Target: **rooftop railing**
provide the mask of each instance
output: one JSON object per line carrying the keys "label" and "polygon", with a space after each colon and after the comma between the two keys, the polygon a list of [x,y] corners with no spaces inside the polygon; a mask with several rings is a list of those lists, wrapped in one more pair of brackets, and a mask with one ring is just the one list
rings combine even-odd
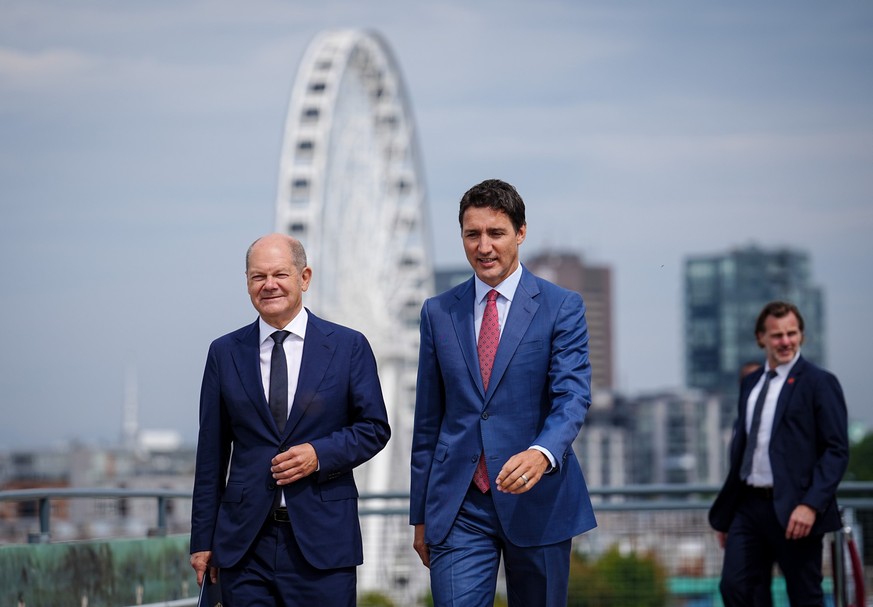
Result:
{"label": "rooftop railing", "polygon": [[[621,555],[641,555],[653,561],[665,576],[670,598],[668,604],[717,605],[717,585],[722,553],[705,517],[719,486],[674,484],[594,488],[590,490],[598,520],[598,528],[574,539],[574,552],[590,567],[612,550]],[[19,554],[52,546],[63,548],[80,543],[65,539],[99,541],[99,537],[80,534],[73,537],[60,531],[78,516],[93,524],[102,518],[116,521],[127,519],[146,520],[133,531],[146,529],[135,542],[146,536],[160,543],[161,538],[173,544],[173,591],[161,593],[162,605],[193,605],[191,595],[197,593],[187,561],[187,538],[191,499],[190,491],[163,489],[97,488],[52,488],[0,491],[0,527],[15,525],[26,532],[14,540],[0,538],[0,559],[17,545]],[[427,575],[411,548],[412,534],[407,522],[409,493],[361,494],[359,508],[364,533],[365,565],[359,573],[359,588],[382,588],[395,605],[417,605],[426,589]],[[843,532],[830,534],[826,546],[826,587],[835,607],[862,607],[854,593],[863,585],[864,569],[854,568],[846,542],[862,539],[861,533],[873,533],[873,482],[844,482],[839,486],[838,499],[849,527],[854,526],[854,535]],[[146,604],[137,601],[148,596],[148,576],[144,574],[138,595],[125,604]],[[117,543],[120,536],[107,526],[103,538]],[[858,522],[858,513],[869,515],[870,529],[864,529]],[[76,508],[75,503],[90,502],[109,505]],[[776,578],[774,585],[775,594],[784,593]],[[103,604],[95,597],[90,598],[90,606]],[[785,604],[777,595],[774,605]]]}
{"label": "rooftop railing", "polygon": [[[51,506],[53,501],[76,499],[127,499],[142,498],[154,500],[156,505],[156,518],[152,533],[160,536],[168,532],[167,513],[169,500],[191,500],[191,491],[160,489],[98,488],[38,488],[20,490],[0,491],[0,502],[35,502],[37,506],[39,530],[29,536],[30,542],[43,542],[51,540]],[[591,488],[589,492],[599,511],[679,510],[708,509],[720,486],[700,484],[643,484],[618,487]],[[373,494],[361,494],[360,498],[360,515],[395,515],[406,514],[409,494],[400,492]],[[839,486],[838,499],[842,508],[873,509],[873,482],[844,482]]]}

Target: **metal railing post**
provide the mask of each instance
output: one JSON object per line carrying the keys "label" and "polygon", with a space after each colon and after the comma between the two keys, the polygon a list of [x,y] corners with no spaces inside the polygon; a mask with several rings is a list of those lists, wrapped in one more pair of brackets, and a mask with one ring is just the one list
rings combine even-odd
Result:
{"label": "metal railing post", "polygon": [[158,501],[157,505],[158,509],[157,531],[157,535],[164,536],[167,534],[167,520],[166,512],[167,500],[165,496],[162,495],[157,497]]}
{"label": "metal railing post", "polygon": [[845,564],[845,528],[841,528],[833,533],[832,550],[832,559],[834,590],[833,588],[834,600],[834,607],[847,607],[846,571]]}
{"label": "metal railing post", "polygon": [[51,504],[49,496],[43,496],[38,499],[38,512],[40,529],[38,533],[30,533],[28,536],[28,543],[49,543],[50,539],[50,518]]}

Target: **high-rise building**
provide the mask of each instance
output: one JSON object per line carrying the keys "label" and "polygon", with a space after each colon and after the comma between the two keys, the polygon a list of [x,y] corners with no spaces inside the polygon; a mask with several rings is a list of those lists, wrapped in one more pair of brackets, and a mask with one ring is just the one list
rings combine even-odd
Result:
{"label": "high-rise building", "polygon": [[756,341],[754,332],[756,319],[765,304],[774,300],[784,300],[797,305],[805,322],[804,340],[802,351],[804,357],[818,364],[825,363],[824,343],[825,334],[822,290],[812,283],[809,255],[805,252],[784,248],[765,250],[754,245],[719,254],[690,256],[685,261],[685,366],[687,386],[727,396],[728,402],[737,395],[740,366],[749,361],[763,361],[764,356]]}
{"label": "high-rise building", "polygon": [[436,268],[434,273],[435,291],[438,294],[446,291],[458,285],[472,277],[473,271],[469,265],[441,268]]}
{"label": "high-rise building", "polygon": [[573,446],[589,487],[622,487],[631,483],[630,477],[632,470],[630,455],[632,451],[635,426],[625,399],[611,391],[597,391],[593,396],[591,406],[586,416],[584,426],[574,442]]}
{"label": "high-rise building", "polygon": [[717,396],[697,390],[679,389],[641,395],[620,401],[618,409],[623,410],[629,430],[626,483],[634,484],[657,483],[697,483],[716,484],[724,478],[729,433],[721,427],[721,402]]}
{"label": "high-rise building", "polygon": [[563,287],[581,294],[585,302],[589,336],[589,356],[592,368],[592,388],[596,390],[610,390],[614,389],[613,378],[612,284],[611,270],[609,267],[585,263],[579,254],[565,252],[542,252],[524,260],[524,264],[534,273]]}

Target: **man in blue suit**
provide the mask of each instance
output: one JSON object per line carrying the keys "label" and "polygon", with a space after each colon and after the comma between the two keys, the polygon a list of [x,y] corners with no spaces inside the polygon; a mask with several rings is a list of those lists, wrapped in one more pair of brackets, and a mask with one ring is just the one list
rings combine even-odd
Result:
{"label": "man in blue suit", "polygon": [[784,576],[791,606],[823,606],[822,577],[823,534],[841,528],[835,493],[848,464],[847,412],[843,392],[835,376],[805,360],[800,353],[805,323],[795,305],[778,301],[767,304],[759,315],[755,330],[757,341],[766,354],[765,366],[742,379],[739,412],[730,451],[730,471],[710,511],[709,519],[725,552],[720,590],[726,607],[770,604],[769,592],[762,594],[758,589],[769,586],[773,564],[777,563]]}
{"label": "man in blue suit", "polygon": [[500,556],[504,559],[509,607],[566,606],[568,586],[571,538],[596,526],[588,492],[572,446],[590,406],[590,370],[585,309],[581,296],[536,277],[519,263],[518,250],[527,235],[523,199],[511,185],[498,180],[488,180],[471,188],[461,199],[459,217],[464,248],[475,275],[462,284],[425,302],[421,314],[421,339],[411,463],[410,523],[415,526],[413,547],[429,570],[435,607],[493,606]]}
{"label": "man in blue suit", "polygon": [[387,444],[390,432],[374,356],[363,334],[318,318],[302,306],[302,294],[308,289],[311,274],[301,242],[284,235],[272,234],[253,242],[246,255],[247,290],[260,317],[254,323],[215,340],[210,346],[201,389],[200,424],[192,508],[191,561],[199,583],[219,577],[225,607],[273,606],[298,607],[355,605],[356,567],[362,563],[362,542],[353,469],[371,458]]}

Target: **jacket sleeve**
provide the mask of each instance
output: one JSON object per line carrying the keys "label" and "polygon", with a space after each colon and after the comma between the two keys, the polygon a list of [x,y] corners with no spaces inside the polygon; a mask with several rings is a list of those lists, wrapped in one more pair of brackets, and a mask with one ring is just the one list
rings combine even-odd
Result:
{"label": "jacket sleeve", "polygon": [[560,468],[563,457],[569,452],[583,424],[591,403],[590,381],[591,371],[589,359],[587,323],[585,317],[585,307],[581,297],[577,293],[569,292],[559,307],[550,344],[549,377],[549,410],[542,430],[533,443],[549,450]]}
{"label": "jacket sleeve", "polygon": [[444,413],[444,391],[434,344],[432,328],[428,312],[428,301],[422,306],[420,328],[420,346],[414,419],[414,431],[412,439],[410,492],[410,525],[423,524],[428,484],[436,445]]}
{"label": "jacket sleeve", "polygon": [[199,433],[196,457],[194,485],[192,503],[192,518],[190,548],[191,552],[211,550],[218,510],[224,489],[231,449],[230,429],[223,411],[219,374],[218,353],[214,342],[209,349],[201,387],[199,414]]}
{"label": "jacket sleeve", "polygon": [[841,387],[836,377],[829,372],[821,372],[812,385],[816,433],[815,440],[815,447],[818,458],[812,474],[812,482],[800,502],[812,507],[818,512],[822,512],[833,501],[839,484],[848,465],[848,447],[847,408]]}

